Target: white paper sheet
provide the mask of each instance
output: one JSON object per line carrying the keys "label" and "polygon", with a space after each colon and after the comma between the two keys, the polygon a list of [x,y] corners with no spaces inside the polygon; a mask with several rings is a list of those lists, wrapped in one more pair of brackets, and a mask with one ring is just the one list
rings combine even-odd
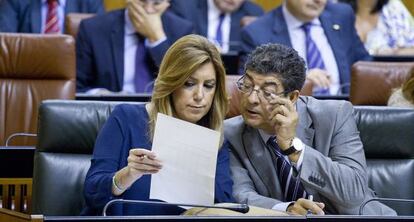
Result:
{"label": "white paper sheet", "polygon": [[219,146],[220,136],[219,132],[159,113],[157,119],[154,135],[152,150],[163,163],[163,168],[157,173],[152,175],[150,193],[150,199],[159,199],[167,202],[187,204],[201,204],[210,205],[214,204],[214,185],[217,157]]}

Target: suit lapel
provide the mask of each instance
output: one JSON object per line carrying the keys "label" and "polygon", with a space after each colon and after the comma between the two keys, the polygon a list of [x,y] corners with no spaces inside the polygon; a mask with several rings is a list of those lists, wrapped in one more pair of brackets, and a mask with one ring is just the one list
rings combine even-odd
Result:
{"label": "suit lapel", "polygon": [[334,16],[332,16],[330,11],[326,10],[321,14],[320,18],[321,24],[329,43],[331,46],[335,59],[337,62],[340,79],[340,83],[349,82],[349,78],[346,74],[345,76],[344,70],[347,70],[346,66],[347,62],[347,59],[345,54],[343,45],[341,39],[341,30],[339,29],[334,29],[334,25],[335,26],[340,28],[340,23],[335,20]]}
{"label": "suit lapel", "polygon": [[30,21],[31,27],[31,31],[34,33],[41,33],[41,1],[39,0],[34,0],[36,1],[31,1],[31,23]]}
{"label": "suit lapel", "polygon": [[111,34],[111,41],[113,61],[115,66],[116,76],[117,82],[116,84],[118,89],[121,90],[122,88],[124,68],[124,32],[125,34],[124,28],[125,20],[124,16],[125,14],[123,9],[122,13],[116,14],[116,15],[112,24],[111,24],[113,28]]}
{"label": "suit lapel", "polygon": [[197,11],[196,16],[192,19],[196,19],[196,28],[198,27],[199,30],[196,30],[196,32],[203,36],[207,36],[208,38],[208,32],[207,28],[208,24],[208,5],[207,0],[201,0],[203,1],[199,1],[197,7]]}
{"label": "suit lapel", "polygon": [[306,104],[305,99],[306,101],[306,97],[299,97],[296,106],[299,117],[299,121],[296,132],[297,133],[297,137],[301,139],[303,143],[307,145],[308,146],[313,147],[314,140],[314,136],[315,132],[314,133],[313,123],[309,113],[307,110]]}
{"label": "suit lapel", "polygon": [[283,196],[276,170],[274,165],[269,151],[263,142],[259,133],[258,130],[252,128],[247,125],[244,130],[242,139],[243,141],[243,146],[248,157],[253,167],[265,186],[269,193],[271,198],[280,198]]}
{"label": "suit lapel", "polygon": [[273,11],[273,25],[272,29],[274,33],[272,41],[275,42],[292,47],[286,22],[283,15],[282,8],[283,7],[278,7],[277,9]]}

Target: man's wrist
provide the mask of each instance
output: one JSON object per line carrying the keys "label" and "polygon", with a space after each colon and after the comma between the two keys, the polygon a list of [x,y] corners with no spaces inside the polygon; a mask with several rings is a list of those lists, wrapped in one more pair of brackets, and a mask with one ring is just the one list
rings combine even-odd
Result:
{"label": "man's wrist", "polygon": [[290,138],[292,139],[283,140],[279,141],[278,139],[277,143],[278,145],[282,151],[289,149],[292,145],[293,139],[295,138]]}

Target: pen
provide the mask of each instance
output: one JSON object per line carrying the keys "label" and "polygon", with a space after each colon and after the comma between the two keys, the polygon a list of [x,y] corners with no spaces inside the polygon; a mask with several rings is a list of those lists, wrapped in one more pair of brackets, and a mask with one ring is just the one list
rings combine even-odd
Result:
{"label": "pen", "polygon": [[[313,195],[309,195],[308,198],[308,200],[313,201]],[[307,215],[312,215],[312,212],[309,208],[307,211]]]}

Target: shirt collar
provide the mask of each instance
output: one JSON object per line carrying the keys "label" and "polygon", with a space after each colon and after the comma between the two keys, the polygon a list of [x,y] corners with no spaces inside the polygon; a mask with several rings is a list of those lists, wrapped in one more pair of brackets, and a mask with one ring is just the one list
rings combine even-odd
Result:
{"label": "shirt collar", "polygon": [[131,21],[128,13],[128,9],[126,9],[125,12],[124,16],[125,18],[125,34],[128,35],[136,34],[136,31]]}
{"label": "shirt collar", "polygon": [[[57,0],[59,5],[62,7],[65,7],[66,5],[66,0]],[[46,4],[47,6],[47,0],[41,0],[41,2],[44,6]]]}
{"label": "shirt collar", "polygon": [[217,7],[214,2],[214,0],[208,0],[208,10],[214,18],[219,18],[220,14],[223,14]]}
{"label": "shirt collar", "polygon": [[274,135],[266,133],[264,130],[260,129],[258,129],[260,135],[262,139],[265,143],[266,144],[270,137],[274,136]]}
{"label": "shirt collar", "polygon": [[[286,6],[286,3],[283,3],[282,10],[283,15],[285,19],[287,26],[287,27],[291,27],[294,28],[292,29],[299,28],[304,24],[304,22],[298,19],[293,15],[290,13]],[[314,18],[310,23],[313,25],[320,26],[321,24],[319,18]]]}

